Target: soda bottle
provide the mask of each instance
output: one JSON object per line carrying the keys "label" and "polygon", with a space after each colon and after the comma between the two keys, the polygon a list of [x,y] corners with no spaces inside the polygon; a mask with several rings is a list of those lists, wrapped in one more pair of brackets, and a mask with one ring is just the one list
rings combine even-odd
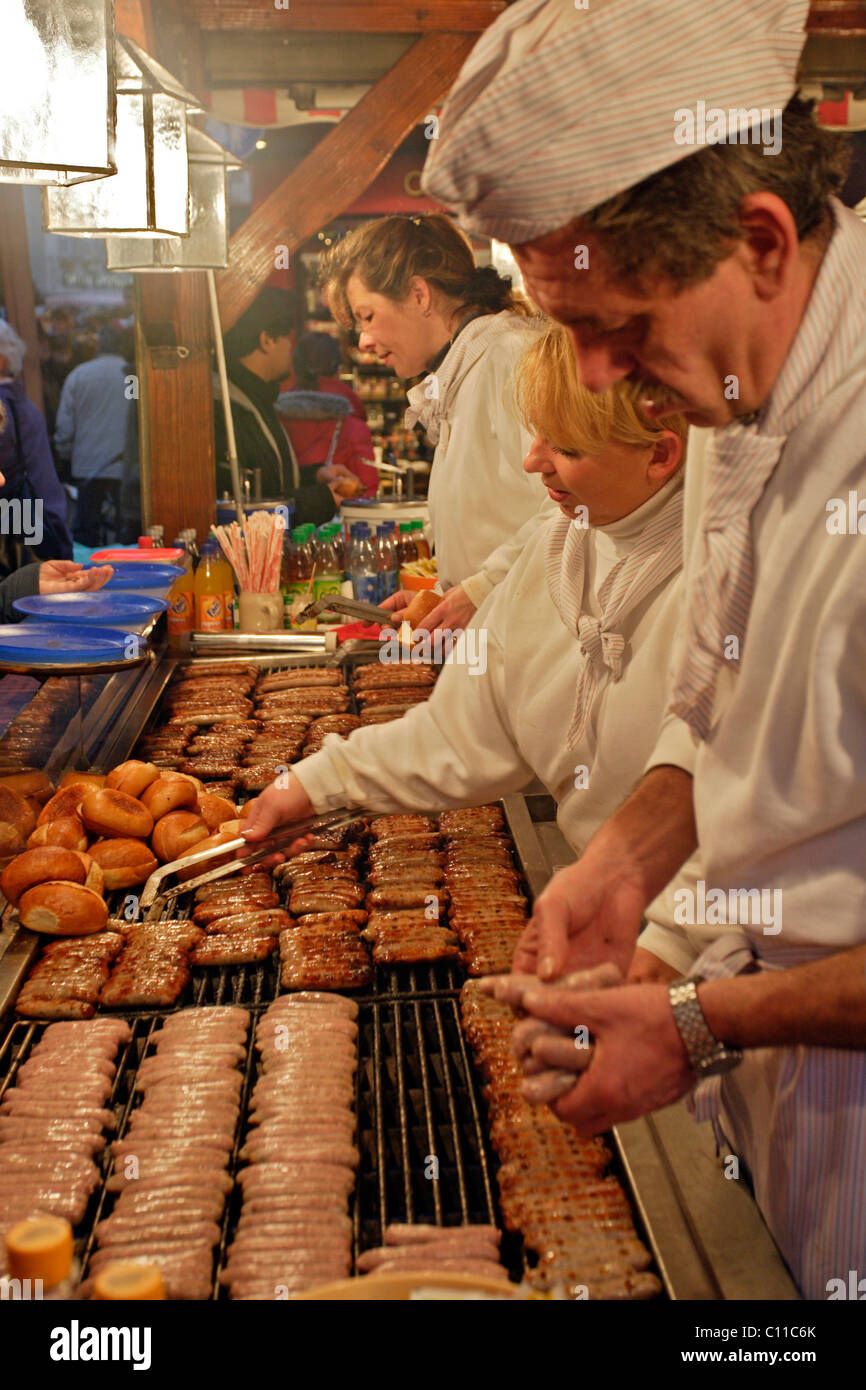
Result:
{"label": "soda bottle", "polygon": [[377,602],[380,603],[396,591],[398,586],[398,567],[395,549],[392,537],[391,524],[386,522],[377,526],[378,578],[378,591]]}
{"label": "soda bottle", "polygon": [[423,559],[430,558],[430,546],[424,534],[424,524],[420,519],[412,522],[411,527],[413,538],[416,546],[418,559]]}
{"label": "soda bottle", "polygon": [[184,550],[184,556],[181,563],[185,572],[176,578],[167,595],[168,610],[167,617],[168,643],[170,647],[177,649],[183,647],[195,625],[195,605],[194,578],[192,560],[185,542],[180,537],[175,540],[174,545]]}
{"label": "soda bottle", "polygon": [[355,536],[350,548],[349,559],[349,573],[355,599],[375,605],[378,600],[378,566],[375,548],[370,536],[370,529],[368,523],[360,522],[355,524]]}
{"label": "soda bottle", "polygon": [[224,593],[216,555],[217,541],[209,539],[202,544],[200,561],[195,577],[195,626],[197,630],[207,632],[220,632],[224,630],[225,616]]}
{"label": "soda bottle", "polygon": [[297,550],[293,531],[286,531],[284,536],[280,578],[280,587],[283,600],[284,625],[287,629],[291,627],[291,601],[295,591],[293,587],[297,578]]}
{"label": "soda bottle", "polygon": [[223,630],[234,630],[235,583],[234,572],[217,541],[213,559],[214,569],[214,581],[217,585],[223,597]]}
{"label": "soda bottle", "polygon": [[400,522],[400,538],[399,561],[401,566],[418,559],[417,549],[412,534],[412,522]]}
{"label": "soda bottle", "polygon": [[319,528],[316,550],[316,573],[314,583],[314,594],[316,601],[327,594],[339,593],[342,577],[339,560],[335,545],[334,529],[340,529],[331,524]]}

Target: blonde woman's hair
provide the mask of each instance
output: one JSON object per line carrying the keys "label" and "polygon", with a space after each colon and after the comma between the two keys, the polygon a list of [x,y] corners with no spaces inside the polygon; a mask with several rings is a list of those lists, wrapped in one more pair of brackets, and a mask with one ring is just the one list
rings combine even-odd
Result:
{"label": "blonde woman's hair", "polygon": [[553,447],[562,451],[593,455],[599,453],[608,442],[615,441],[637,447],[652,446],[664,430],[673,431],[684,442],[688,425],[682,415],[672,415],[657,423],[646,418],[639,406],[640,389],[623,380],[601,393],[593,393],[580,383],[574,348],[565,328],[552,324],[524,353],[517,366],[515,388],[518,407],[527,428],[539,434]]}
{"label": "blonde woman's hair", "polygon": [[491,314],[506,309],[529,316],[534,313],[525,297],[512,290],[510,277],[500,275],[494,266],[477,267],[470,241],[444,212],[410,217],[391,215],[359,226],[339,242],[324,259],[319,279],[334,317],[344,329],[355,327],[347,292],[348,280],[355,274],[367,289],[402,304],[408,295],[412,276],[421,277],[445,298],[463,307]]}

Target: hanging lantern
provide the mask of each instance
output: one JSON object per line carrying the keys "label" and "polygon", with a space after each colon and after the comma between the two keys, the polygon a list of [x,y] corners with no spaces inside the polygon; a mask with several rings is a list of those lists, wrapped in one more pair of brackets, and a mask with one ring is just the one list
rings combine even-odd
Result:
{"label": "hanging lantern", "polygon": [[146,272],[213,269],[225,268],[228,263],[228,210],[226,180],[228,170],[241,168],[243,163],[217,142],[194,127],[188,126],[190,230],[188,236],[164,238],[106,237],[106,262],[108,270]]}
{"label": "hanging lantern", "polygon": [[103,0],[4,0],[0,22],[0,51],[3,67],[0,83],[0,182],[12,182],[65,185],[106,178],[115,172],[114,153],[115,64],[113,3]]}
{"label": "hanging lantern", "polygon": [[186,113],[201,109],[199,102],[162,67],[129,38],[118,35],[116,50],[117,79],[116,175],[101,182],[69,188],[50,188],[43,190],[43,224],[46,231],[75,236],[135,235],[140,236],[186,235],[189,230],[189,186]]}

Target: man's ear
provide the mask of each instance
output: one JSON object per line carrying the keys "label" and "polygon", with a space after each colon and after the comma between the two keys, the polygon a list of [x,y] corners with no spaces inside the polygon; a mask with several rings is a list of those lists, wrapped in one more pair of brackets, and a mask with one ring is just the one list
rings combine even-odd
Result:
{"label": "man's ear", "polygon": [[659,435],[654,446],[648,465],[648,475],[651,481],[664,483],[675,473],[683,458],[684,442],[674,430],[663,430]]}
{"label": "man's ear", "polygon": [[273,340],[266,330],[261,330],[258,336],[257,349],[262,352],[267,353]]}

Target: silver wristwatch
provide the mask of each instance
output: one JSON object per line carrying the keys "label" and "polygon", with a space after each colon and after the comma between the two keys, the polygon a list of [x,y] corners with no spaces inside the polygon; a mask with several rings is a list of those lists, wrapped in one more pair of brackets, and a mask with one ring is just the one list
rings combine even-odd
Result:
{"label": "silver wristwatch", "polygon": [[675,982],[669,986],[669,995],[674,1019],[693,1071],[699,1079],[726,1073],[739,1065],[743,1057],[742,1049],[725,1045],[715,1037],[708,1025],[698,999],[697,985],[704,981],[699,977]]}

